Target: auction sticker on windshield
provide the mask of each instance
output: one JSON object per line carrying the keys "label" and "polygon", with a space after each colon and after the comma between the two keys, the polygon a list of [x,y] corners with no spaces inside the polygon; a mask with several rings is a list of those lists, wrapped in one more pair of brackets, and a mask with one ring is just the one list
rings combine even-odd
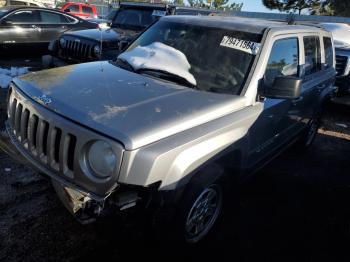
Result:
{"label": "auction sticker on windshield", "polygon": [[238,50],[251,54],[256,55],[261,45],[262,44],[254,42],[240,39],[233,37],[228,36],[224,36],[220,44],[220,45]]}

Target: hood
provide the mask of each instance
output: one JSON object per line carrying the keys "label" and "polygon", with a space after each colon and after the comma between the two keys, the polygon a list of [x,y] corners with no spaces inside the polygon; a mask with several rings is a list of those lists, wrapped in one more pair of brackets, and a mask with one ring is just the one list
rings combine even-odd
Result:
{"label": "hood", "polygon": [[109,42],[112,41],[118,41],[120,37],[119,33],[112,29],[108,28],[109,29],[91,29],[85,30],[73,31],[65,33],[65,35],[73,36],[77,37],[81,37],[89,39],[93,39],[100,42],[101,36],[102,33],[102,39]]}
{"label": "hood", "polygon": [[44,95],[50,98],[52,102],[45,106],[49,109],[65,117],[119,141],[124,145],[126,150],[133,150],[193,127],[205,123],[244,107],[245,98],[237,96],[200,91],[168,82],[148,77],[124,70],[108,62],[94,62],[74,65],[37,72],[33,72],[21,77],[14,79],[14,83],[26,94],[32,98]]}
{"label": "hood", "polygon": [[68,32],[64,34],[67,35],[86,38],[89,39],[93,39],[97,41],[100,41],[101,37],[101,33],[103,41],[107,42],[118,41],[123,38],[132,38],[138,35],[139,31],[129,30],[125,30],[114,28],[106,28],[104,29],[93,29],[74,31]]}

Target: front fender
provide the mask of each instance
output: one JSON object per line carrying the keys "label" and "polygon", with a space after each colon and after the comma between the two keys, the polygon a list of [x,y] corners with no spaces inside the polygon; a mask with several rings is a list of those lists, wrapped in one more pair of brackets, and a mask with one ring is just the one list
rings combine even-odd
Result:
{"label": "front fender", "polygon": [[128,151],[124,153],[122,166],[118,181],[120,183],[145,186],[161,181],[160,190],[172,190],[176,188],[179,181],[185,181],[187,176],[210,161],[218,159],[224,159],[225,156],[229,156],[226,160],[227,163],[234,162],[230,153],[240,151],[239,155],[244,155],[243,151],[247,148],[244,143],[240,143],[246,136],[250,127],[258,117],[259,113],[259,108],[254,106],[250,106],[226,116],[205,124],[180,133],[133,151]]}

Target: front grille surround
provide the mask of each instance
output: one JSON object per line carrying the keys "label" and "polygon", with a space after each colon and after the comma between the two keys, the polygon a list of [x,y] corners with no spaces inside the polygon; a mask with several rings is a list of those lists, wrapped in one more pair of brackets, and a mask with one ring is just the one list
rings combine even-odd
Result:
{"label": "front grille surround", "polygon": [[[30,157],[29,161],[34,161],[34,166],[44,167],[51,171],[46,173],[53,178],[62,181],[66,180],[70,184],[74,184],[82,191],[100,196],[107,195],[112,189],[116,187],[124,150],[122,145],[112,140],[79,125],[51,111],[44,106],[29,98],[11,83],[9,94],[8,105],[8,131],[11,138],[15,139],[14,143],[27,159],[26,155]],[[85,151],[86,145],[97,140],[106,141],[111,145],[118,160],[115,171],[111,177],[103,179],[99,179],[86,168]]]}
{"label": "front grille surround", "polygon": [[96,42],[98,41],[88,40],[83,38],[66,35],[61,37],[65,39],[66,43],[64,49],[60,44],[58,52],[59,56],[60,57],[64,59],[76,61],[89,61],[96,60],[97,58],[94,54],[94,46],[100,43]]}
{"label": "front grille surround", "polygon": [[342,76],[346,75],[349,67],[350,59],[348,56],[340,55],[336,55],[336,66],[337,76]]}

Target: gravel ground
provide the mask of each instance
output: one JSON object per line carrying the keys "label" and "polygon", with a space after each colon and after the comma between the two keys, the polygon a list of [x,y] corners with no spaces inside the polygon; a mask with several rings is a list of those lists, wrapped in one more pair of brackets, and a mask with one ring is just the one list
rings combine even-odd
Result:
{"label": "gravel ground", "polygon": [[81,225],[73,219],[58,200],[49,182],[27,167],[18,164],[0,151],[0,261],[87,261],[108,258],[109,261],[142,257],[142,260],[167,257],[183,259],[205,259],[212,255],[226,260],[251,261],[349,261],[350,229],[349,225],[350,213],[348,200],[350,195],[350,109],[332,106],[327,108],[319,134],[310,150],[302,155],[292,148],[273,161],[250,180],[240,186],[239,191],[228,205],[216,234],[208,241],[199,246],[187,249],[177,247],[151,237],[145,225],[141,223],[142,217],[136,219],[137,223],[115,217],[111,217],[86,226]]}

